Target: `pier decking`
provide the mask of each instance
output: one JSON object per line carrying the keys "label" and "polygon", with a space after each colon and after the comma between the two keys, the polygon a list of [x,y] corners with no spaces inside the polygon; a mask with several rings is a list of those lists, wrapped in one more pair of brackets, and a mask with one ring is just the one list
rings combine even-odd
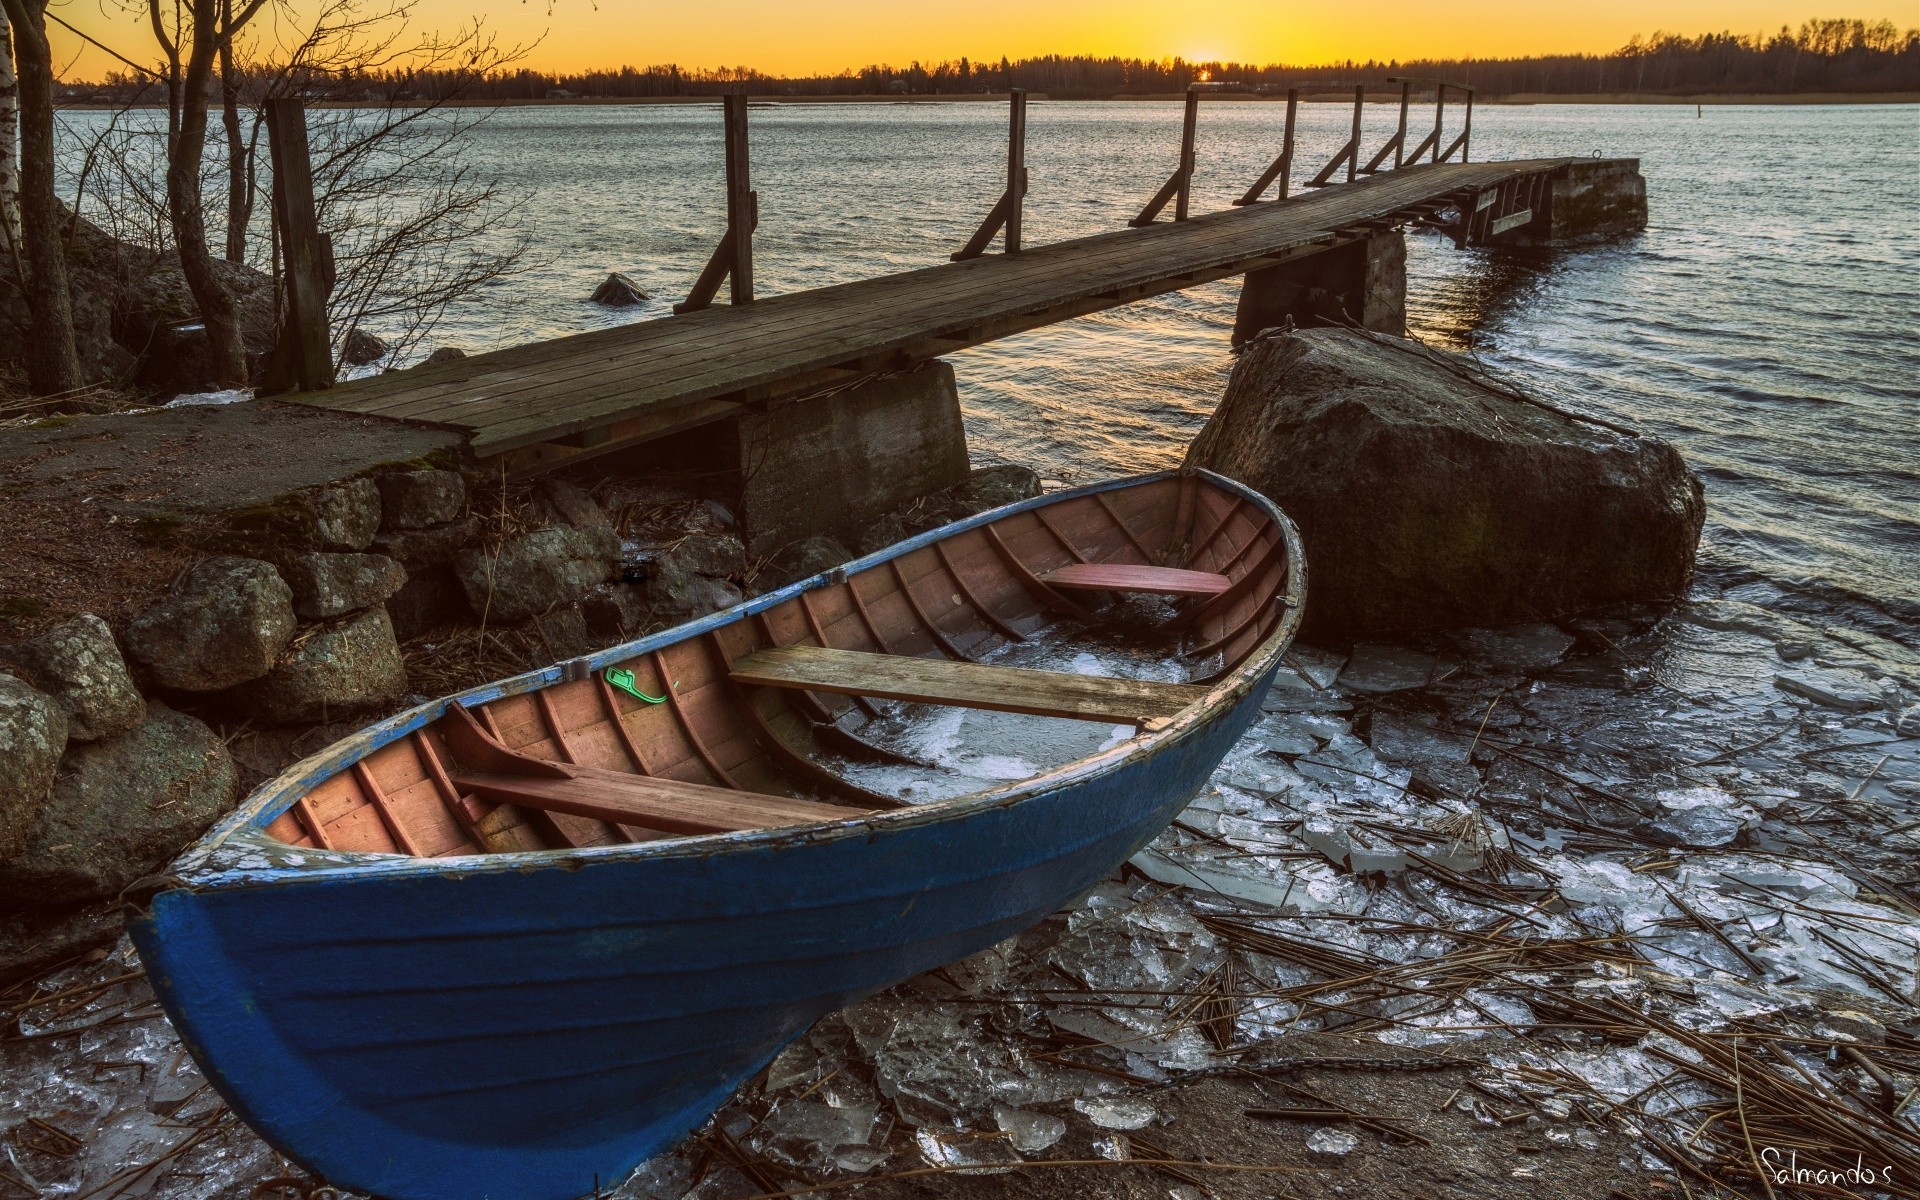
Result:
{"label": "pier decking", "polygon": [[1458,211],[1446,228],[1462,241],[1496,235],[1531,221],[1551,176],[1579,158],[1410,166],[1286,199],[941,265],[500,350],[297,396],[304,404],[449,426],[468,435],[476,457],[503,460],[512,471],[535,470],[725,417],[747,405],[891,370],[1042,325],[1316,254],[1389,228]]}

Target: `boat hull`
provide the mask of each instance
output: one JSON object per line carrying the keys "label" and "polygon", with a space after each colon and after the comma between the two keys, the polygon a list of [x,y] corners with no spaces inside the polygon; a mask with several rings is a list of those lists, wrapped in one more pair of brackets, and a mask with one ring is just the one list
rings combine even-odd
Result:
{"label": "boat hull", "polygon": [[1259,676],[1243,678],[1232,702],[1141,756],[1052,788],[937,820],[875,824],[853,836],[795,835],[677,855],[583,855],[550,862],[341,880],[320,876],[234,888],[162,891],[129,926],[168,1013],[222,1095],[267,1140],[328,1181],[385,1197],[505,1197],[552,1200],[591,1194],[677,1142],[818,1017],[916,974],[988,947],[1052,914],[1149,841],[1185,806],[1257,714],[1278,657]]}

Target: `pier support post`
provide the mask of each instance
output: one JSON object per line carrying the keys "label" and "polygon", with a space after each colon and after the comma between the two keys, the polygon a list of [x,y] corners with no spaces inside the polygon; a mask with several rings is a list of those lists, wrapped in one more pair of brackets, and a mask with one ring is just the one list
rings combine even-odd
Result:
{"label": "pier support post", "polygon": [[1249,272],[1244,278],[1232,339],[1236,346],[1263,330],[1286,324],[1290,319],[1297,328],[1322,325],[1357,326],[1378,332],[1400,335],[1405,331],[1406,249],[1403,233],[1391,229],[1297,261]]}
{"label": "pier support post", "polygon": [[1510,245],[1555,245],[1589,238],[1611,236],[1645,229],[1648,219],[1646,180],[1640,171],[1638,159],[1597,159],[1571,163],[1555,171],[1542,187],[1535,219],[1503,236]]}
{"label": "pier support post", "polygon": [[277,239],[284,270],[286,317],[280,328],[268,373],[267,390],[311,392],[333,387],[335,378],[326,306],[334,281],[331,245],[319,229],[314,196],[305,105],[298,99],[279,98],[267,100],[266,112],[273,177],[273,209]]}

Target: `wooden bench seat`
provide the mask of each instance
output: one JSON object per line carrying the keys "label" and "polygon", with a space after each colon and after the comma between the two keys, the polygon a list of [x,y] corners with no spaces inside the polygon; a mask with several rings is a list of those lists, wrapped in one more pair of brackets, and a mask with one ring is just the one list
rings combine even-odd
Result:
{"label": "wooden bench seat", "polygon": [[733,663],[731,678],[740,683],[1068,718],[1148,725],[1170,718],[1206,696],[1208,689],[1203,686],[1142,681],[804,646],[760,650]]}
{"label": "wooden bench seat", "polygon": [[496,802],[682,834],[700,834],[770,828],[849,819],[872,810],[730,789],[571,764],[564,765],[571,778],[544,777],[458,769],[450,773],[454,786]]}
{"label": "wooden bench seat", "polygon": [[1062,567],[1038,577],[1050,587],[1204,597],[1218,596],[1230,589],[1232,581],[1225,575],[1189,570],[1130,564],[1081,563]]}

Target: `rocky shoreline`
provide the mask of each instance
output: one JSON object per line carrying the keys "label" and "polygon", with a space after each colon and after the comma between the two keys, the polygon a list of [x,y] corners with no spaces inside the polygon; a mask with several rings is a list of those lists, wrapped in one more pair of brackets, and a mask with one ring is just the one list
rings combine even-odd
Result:
{"label": "rocky shoreline", "polygon": [[[1254,337],[1188,462],[1247,479],[1299,519],[1308,548],[1309,631],[1247,736],[1173,828],[1073,908],[1020,938],[823,1021],[681,1151],[649,1165],[619,1196],[715,1200],[870,1179],[865,1195],[1054,1196],[1089,1182],[1046,1161],[1107,1163],[1101,1195],[1270,1197],[1278,1171],[1294,1194],[1475,1195],[1673,1195],[1672,1182],[1750,1185],[1728,1145],[1687,1143],[1686,1122],[1725,1108],[1721,1076],[1701,1070],[1671,1095],[1649,1086],[1664,1055],[1699,1065],[1749,1036],[1779,1044],[1815,1093],[1869,1113],[1859,1151],[1920,1163],[1910,1121],[1879,1098],[1920,1082],[1920,1029],[1912,1025],[1920,895],[1902,838],[1920,823],[1920,653],[1866,631],[1807,624],[1753,593],[1694,578],[1700,483],[1664,444],[1554,410],[1458,361],[1379,334],[1326,329]],[[0,479],[26,515],[11,537],[41,553],[59,515],[110,571],[0,574],[0,911],[0,1125],[13,1130],[21,1175],[68,1191],[134,1183],[155,1197],[314,1193],[225,1109],[180,1049],[119,933],[119,891],[165,863],[258,782],[380,714],[721,609],[952,520],[1040,493],[1034,471],[995,465],[865,523],[851,546],[821,531],[752,553],[733,504],[704,476],[583,465],[527,483],[489,476],[436,436],[360,450],[311,471],[204,479],[212,422],[156,413],[155,477],[114,482],[86,456],[140,416],[19,431]],[[334,419],[257,401],[222,421],[243,456]],[[1782,1091],[1763,1128],[1794,1138],[1811,1117]]]}

